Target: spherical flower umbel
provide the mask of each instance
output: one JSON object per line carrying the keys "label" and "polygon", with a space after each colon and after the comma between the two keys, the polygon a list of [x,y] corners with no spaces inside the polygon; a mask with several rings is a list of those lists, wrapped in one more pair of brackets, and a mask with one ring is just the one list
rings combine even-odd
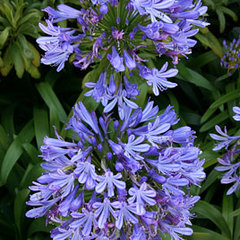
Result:
{"label": "spherical flower umbel", "polygon": [[116,120],[112,112],[97,118],[95,112],[89,113],[81,101],[73,109],[73,115],[67,124],[67,129],[75,134],[71,141],[63,140],[56,131],[56,138],[45,137],[44,144],[41,148],[43,162],[42,167],[45,171],[30,188],[33,192],[27,204],[34,207],[26,213],[26,217],[37,218],[46,215],[48,223],[53,223],[58,226],[51,231],[51,236],[54,240],[75,239],[108,239],[113,240],[122,239],[160,239],[159,233],[169,233],[174,240],[181,239],[181,235],[191,235],[193,231],[189,227],[192,215],[189,210],[199,198],[195,196],[191,196],[187,190],[192,185],[198,185],[205,177],[202,166],[204,161],[199,159],[200,150],[194,146],[194,131],[188,127],[172,128],[178,121],[177,116],[170,105],[162,114],[158,114],[159,108],[153,106],[153,102],[149,101],[144,109],[139,108],[132,110],[127,104],[123,106],[125,114],[122,120]]}
{"label": "spherical flower umbel", "polygon": [[[42,60],[43,64],[58,66],[57,71],[61,71],[69,57],[72,56],[73,64],[80,69],[87,69],[90,64],[98,64],[101,72],[107,72],[108,82],[112,73],[117,73],[117,80],[116,82],[117,88],[121,83],[124,90],[125,85],[123,76],[128,77],[134,75],[140,77],[141,81],[146,81],[148,85],[153,87],[153,93],[159,96],[159,92],[169,88],[173,88],[178,84],[167,81],[167,78],[174,77],[178,71],[173,68],[167,69],[168,65],[164,64],[160,71],[156,68],[150,68],[149,59],[157,56],[166,55],[172,58],[174,65],[178,63],[179,57],[184,56],[191,53],[191,48],[196,44],[196,40],[190,39],[199,31],[195,27],[204,27],[208,25],[202,17],[206,13],[207,9],[200,1],[170,0],[164,0],[160,1],[152,0],[93,0],[91,1],[81,0],[79,10],[63,4],[58,5],[56,10],[50,7],[45,8],[44,11],[49,15],[49,19],[46,20],[47,26],[40,24],[41,30],[49,36],[45,37],[40,37],[37,41],[42,49],[46,52]],[[57,23],[68,19],[71,23],[71,27],[67,28],[58,27]],[[94,78],[94,83],[98,80]]]}

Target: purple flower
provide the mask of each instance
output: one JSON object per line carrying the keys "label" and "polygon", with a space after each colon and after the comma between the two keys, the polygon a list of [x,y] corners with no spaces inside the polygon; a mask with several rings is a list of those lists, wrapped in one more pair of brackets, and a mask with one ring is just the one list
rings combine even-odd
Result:
{"label": "purple flower", "polygon": [[[172,237],[190,233],[187,225],[191,224],[190,220],[192,216],[189,210],[197,200],[192,199],[186,194],[185,189],[189,189],[193,184],[198,185],[205,176],[202,166],[205,160],[199,160],[200,149],[193,146],[194,140],[193,131],[188,127],[172,128],[178,121],[177,116],[170,105],[162,114],[158,114],[159,108],[149,101],[144,108],[133,109],[124,104],[123,108],[124,116],[122,122],[111,112],[98,118],[95,112],[89,112],[81,101],[73,107],[73,115],[67,123],[67,129],[71,130],[72,140],[64,140],[55,130],[56,138],[45,137],[44,144],[41,148],[42,153],[41,157],[45,161],[42,165],[45,171],[30,188],[34,192],[27,203],[30,206],[35,207],[25,214],[29,217],[40,217],[47,215],[47,223],[57,223],[58,227],[51,231],[51,238],[56,239],[112,239],[118,235],[121,239],[143,238],[148,239],[158,239],[158,234],[168,231]],[[236,166],[226,163],[224,182],[234,183],[230,193],[238,189],[238,180],[234,174]],[[136,85],[125,80],[125,93],[135,95],[138,91]],[[104,94],[109,95],[116,91],[115,82],[110,82],[106,88]]]}
{"label": "purple flower", "polygon": [[[122,84],[120,84],[118,91],[119,92],[115,95],[110,97],[111,101],[106,105],[104,109],[104,113],[108,113],[111,111],[112,111],[116,104],[118,105],[118,110],[120,119],[123,119],[125,113],[124,108],[127,106],[133,109],[139,108],[138,107],[138,105],[134,102],[128,99],[127,97],[128,95],[126,90],[124,89],[122,89]],[[138,95],[138,92],[137,93]]]}
{"label": "purple flower", "polygon": [[[46,52],[41,61],[45,64],[50,65],[57,66],[57,71],[62,70],[66,61],[71,57],[74,66],[83,70],[88,68],[91,64],[98,74],[91,74],[92,78],[91,83],[86,83],[87,87],[92,88],[85,96],[91,96],[98,102],[102,103],[105,109],[105,113],[109,112],[117,103],[120,116],[123,120],[124,112],[120,98],[124,97],[125,104],[135,109],[138,107],[128,99],[137,97],[136,91],[132,94],[127,89],[125,78],[126,76],[132,82],[130,77],[134,76],[134,79],[140,80],[137,76],[146,80],[149,86],[153,86],[153,91],[155,95],[159,95],[161,91],[178,86],[177,84],[169,81],[168,78],[173,77],[177,74],[177,69],[171,69],[167,70],[167,64],[163,65],[160,71],[154,67],[149,69],[146,63],[157,54],[171,57],[175,66],[178,62],[178,57],[190,54],[197,41],[191,38],[199,31],[196,27],[204,27],[209,24],[204,21],[203,17],[208,8],[202,5],[201,1],[167,0],[156,1],[154,0],[135,0],[127,1],[122,4],[117,0],[91,0],[87,5],[82,3],[78,10],[63,4],[58,5],[56,10],[48,6],[44,11],[48,13],[49,17],[46,21],[49,25],[47,29],[41,25],[42,30],[51,36],[39,38],[38,42],[41,48]],[[64,28],[52,25],[55,23],[69,20],[69,28]],[[115,85],[112,85],[111,79],[113,75],[116,80]],[[108,9],[115,9],[117,14],[114,13]],[[110,86],[114,86],[113,90]]]}
{"label": "purple flower", "polygon": [[115,213],[112,207],[112,204],[108,198],[105,198],[103,202],[96,202],[93,204],[93,208],[96,209],[95,212],[95,214],[99,217],[98,220],[98,227],[102,229],[107,221],[108,217],[109,219],[110,213],[115,219]]}
{"label": "purple flower", "polygon": [[233,106],[233,111],[236,115],[233,116],[234,120],[236,121],[240,121],[240,107],[235,106],[234,108]]}
{"label": "purple flower", "polygon": [[[97,175],[95,172],[95,166],[92,164],[87,160],[86,162],[80,162],[78,163],[76,169],[74,170],[74,174],[79,177],[78,178],[79,183],[83,184],[86,183],[86,187],[89,191],[90,190],[94,188],[96,184],[96,180],[98,176]],[[89,158],[90,160],[90,157]]]}
{"label": "purple flower", "polygon": [[115,212],[117,217],[116,223],[116,227],[119,229],[121,229],[123,225],[124,219],[125,221],[126,222],[130,222],[133,224],[137,224],[138,222],[138,218],[135,216],[136,212],[136,207],[133,205],[129,205],[125,202],[121,202],[118,201],[114,202],[112,204],[113,207],[119,209],[119,210]]}
{"label": "purple flower", "polygon": [[128,143],[126,144],[122,144],[124,149],[124,153],[127,157],[136,159],[137,160],[141,160],[144,158],[142,157],[141,157],[139,153],[142,152],[147,152],[149,150],[150,146],[149,144],[140,144],[144,141],[144,137],[143,136],[139,137],[136,140],[134,135],[131,135],[128,140]]}
{"label": "purple flower", "polygon": [[82,229],[81,233],[85,236],[89,236],[92,230],[92,227],[96,227],[97,225],[96,216],[94,212],[90,212],[85,209],[82,209],[82,213],[76,212],[71,214],[71,215],[74,219],[74,220],[70,225],[70,227],[74,229],[74,231],[78,228],[82,228]]}
{"label": "purple flower", "polygon": [[112,49],[112,55],[108,54],[108,59],[117,72],[124,72],[125,70],[125,68],[123,64],[123,57],[120,57],[116,50],[115,46],[113,46]]}
{"label": "purple flower", "polygon": [[136,64],[135,60],[130,57],[126,50],[123,50],[123,54],[125,62],[126,65],[128,69],[132,70],[136,68]]}
{"label": "purple flower", "polygon": [[82,12],[66,5],[64,4],[59,4],[57,7],[58,11],[50,7],[46,7],[46,8],[42,10],[49,14],[49,18],[51,19],[53,23],[63,21],[69,19],[77,18],[82,15]]}
{"label": "purple flower", "polygon": [[39,26],[42,30],[44,32],[52,36],[46,37],[38,37],[37,42],[42,49],[46,51],[45,55],[41,60],[41,62],[47,65],[51,65],[58,66],[57,71],[61,71],[64,67],[65,62],[67,61],[70,55],[74,52],[74,48],[75,48],[79,45],[77,44],[72,44],[81,38],[79,34],[79,36],[74,36],[75,31],[68,28],[62,28],[53,26],[52,22],[51,22],[47,20],[46,23],[47,21],[48,26],[44,26],[44,25],[40,23]]}
{"label": "purple flower", "polygon": [[125,182],[119,180],[117,180],[122,178],[122,174],[120,173],[118,173],[115,175],[114,176],[112,172],[108,170],[105,174],[104,176],[99,176],[97,177],[97,181],[99,182],[96,186],[96,191],[97,193],[101,193],[107,188],[108,193],[108,197],[113,197],[114,195],[114,186],[118,188],[116,189],[122,189],[122,190],[126,188],[126,186]]}
{"label": "purple flower", "polygon": [[223,148],[227,148],[231,142],[240,138],[240,136],[230,136],[227,134],[227,130],[225,126],[224,131],[224,133],[221,129],[217,124],[215,127],[216,131],[220,134],[219,135],[215,134],[210,134],[211,137],[215,140],[219,141],[219,142],[216,147],[213,148],[214,151],[217,151]]}
{"label": "purple flower", "polygon": [[144,207],[146,202],[148,204],[151,206],[153,206],[157,203],[156,202],[153,198],[156,196],[156,192],[148,187],[148,185],[144,182],[140,187],[139,189],[135,187],[136,188],[131,188],[129,189],[129,193],[131,197],[128,199],[128,203],[132,205],[135,201],[136,199],[136,213],[139,215],[144,215],[146,211]]}
{"label": "purple flower", "polygon": [[132,235],[130,236],[130,240],[147,240],[147,237],[145,233],[145,228],[139,224],[135,224],[134,226]]}
{"label": "purple flower", "polygon": [[168,88],[173,88],[177,86],[177,84],[168,81],[167,78],[176,76],[178,72],[178,70],[176,69],[171,69],[167,71],[166,71],[168,64],[169,63],[165,63],[159,72],[156,68],[154,68],[151,70],[146,67],[139,66],[140,68],[140,76],[145,79],[147,80],[147,84],[150,86],[153,86],[153,91],[156,96],[160,95],[159,94],[159,90],[162,91]]}

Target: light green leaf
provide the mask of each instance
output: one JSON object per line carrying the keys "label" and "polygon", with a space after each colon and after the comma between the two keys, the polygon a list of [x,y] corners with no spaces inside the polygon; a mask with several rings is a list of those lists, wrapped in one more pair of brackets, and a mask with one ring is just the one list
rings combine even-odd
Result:
{"label": "light green leaf", "polygon": [[0,69],[0,71],[3,76],[7,76],[8,74],[11,70],[13,66],[12,50],[13,44],[10,44],[7,48],[4,54],[3,59],[3,63],[4,63],[3,65]]}
{"label": "light green leaf", "polygon": [[9,34],[11,28],[10,27],[6,27],[0,34],[0,49],[3,48],[4,45],[8,38]]}

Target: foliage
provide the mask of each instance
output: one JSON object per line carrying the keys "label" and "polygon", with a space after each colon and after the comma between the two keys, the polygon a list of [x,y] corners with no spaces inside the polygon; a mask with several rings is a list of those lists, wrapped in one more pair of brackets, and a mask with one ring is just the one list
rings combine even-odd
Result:
{"label": "foliage", "polygon": [[0,71],[3,76],[7,76],[13,67],[15,68],[16,74],[18,78],[22,78],[25,70],[34,78],[40,78],[40,73],[38,70],[40,63],[40,55],[36,47],[33,43],[34,39],[38,37],[38,23],[42,16],[40,9],[45,3],[37,4],[29,3],[23,0],[16,0],[12,1],[6,0],[2,0],[0,3]]}
{"label": "foliage", "polygon": [[230,16],[236,23],[238,21],[238,17],[234,10],[231,9],[231,4],[238,3],[240,2],[237,0],[204,0],[204,2],[207,6],[208,4],[209,9],[213,10],[217,15],[219,23],[219,29],[220,33],[223,33],[226,27],[226,15]]}

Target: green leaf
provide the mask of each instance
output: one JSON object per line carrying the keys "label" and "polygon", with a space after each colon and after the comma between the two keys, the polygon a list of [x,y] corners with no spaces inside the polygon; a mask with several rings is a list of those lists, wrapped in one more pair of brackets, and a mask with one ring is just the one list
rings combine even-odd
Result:
{"label": "green leaf", "polygon": [[10,107],[8,107],[4,109],[2,109],[2,124],[4,128],[5,129],[7,134],[8,134],[11,138],[14,133],[15,133],[14,120],[14,114],[15,106],[13,105]]}
{"label": "green leaf", "polygon": [[224,15],[220,8],[218,8],[217,7],[216,12],[218,16],[219,21],[220,25],[219,23],[219,29],[220,33],[223,33],[226,25],[226,20]]}
{"label": "green leaf", "polygon": [[67,118],[67,116],[60,102],[49,84],[50,83],[44,82],[42,82],[36,85],[38,91],[48,107],[49,107],[49,109],[57,114],[59,119],[61,122],[65,122]]}
{"label": "green leaf", "polygon": [[215,126],[215,125],[219,124],[225,120],[228,119],[229,116],[227,112],[223,112],[217,115],[213,118],[207,122],[201,127],[199,131],[202,132],[208,131],[209,130]]}
{"label": "green leaf", "polygon": [[[55,131],[54,126],[56,129],[60,129],[60,122],[58,114],[56,110],[51,108],[49,113],[50,119],[50,127],[51,125],[50,132],[50,136],[55,136]],[[64,127],[65,129],[65,126]]]}
{"label": "green leaf", "polygon": [[211,174],[208,174],[206,179],[204,183],[203,183],[201,188],[200,190],[200,194],[201,194],[211,186],[217,179],[220,174],[219,172],[214,169],[209,173]]}
{"label": "green leaf", "polygon": [[18,23],[19,26],[24,24],[27,23],[31,23],[38,22],[40,20],[41,16],[41,15],[40,11],[39,11],[35,9],[31,9],[33,10],[21,18],[19,22]]}
{"label": "green leaf", "polygon": [[234,238],[234,240],[239,240],[240,236],[240,227],[239,229],[240,223],[240,215],[238,215],[237,218],[235,225]]}
{"label": "green leaf", "polygon": [[235,12],[230,9],[223,6],[219,6],[219,7],[223,13],[224,13],[230,16],[231,18],[232,16],[232,18],[236,23],[238,21],[238,17]]}
{"label": "green leaf", "polygon": [[13,66],[12,50],[13,44],[10,44],[7,48],[4,54],[3,59],[3,63],[4,63],[3,65],[0,69],[0,71],[3,76],[7,76],[8,74],[11,70]]}
{"label": "green leaf", "polygon": [[9,34],[11,28],[10,27],[6,27],[0,34],[0,49],[2,49],[4,45],[8,38]]}
{"label": "green leaf", "polygon": [[16,225],[19,232],[21,234],[24,217],[25,213],[26,205],[26,200],[30,192],[30,190],[26,189],[21,189],[17,194],[14,203],[14,216]]}
{"label": "green leaf", "polygon": [[186,111],[188,110],[184,111],[183,109],[182,114],[182,115],[184,119],[186,122],[187,123],[193,125],[199,126],[200,124],[200,120],[201,116],[198,114],[191,111]]}
{"label": "green leaf", "polygon": [[191,67],[192,68],[196,68],[196,65],[199,69],[200,68],[210,63],[211,62],[215,61],[219,58],[212,52],[214,51],[209,51],[193,58],[188,62]]}
{"label": "green leaf", "polygon": [[182,79],[191,83],[192,83],[197,86],[207,89],[211,91],[214,91],[214,88],[210,82],[204,77],[198,73],[186,67],[181,63],[180,62],[177,67],[179,71],[179,75],[182,76]]}
{"label": "green leaf", "polygon": [[2,159],[3,159],[6,152],[9,146],[10,142],[10,140],[7,134],[1,124],[0,126],[0,166],[2,163]]}
{"label": "green leaf", "polygon": [[215,54],[221,58],[223,57],[223,50],[222,46],[219,42],[217,38],[211,33],[207,27],[200,29],[200,32],[194,36],[201,42],[201,43],[211,48]]}
{"label": "green leaf", "polygon": [[200,200],[195,206],[193,210],[195,212],[210,220],[217,226],[224,236],[225,236],[229,239],[231,239],[231,233],[229,228],[224,218],[220,212],[219,210],[209,203],[204,201]]}
{"label": "green leaf", "polygon": [[[32,57],[32,64],[37,67],[40,66],[40,55],[38,51],[37,50],[34,45],[29,42],[27,42],[27,44],[29,48],[30,49],[32,54],[33,54]],[[26,56],[26,51],[25,54]]]}
{"label": "green leaf", "polygon": [[53,228],[49,225],[46,226],[46,223],[44,218],[40,218],[33,220],[28,229],[28,233],[27,234],[28,237],[32,235],[37,232],[45,232],[49,233],[51,230]]}
{"label": "green leaf", "polygon": [[12,5],[8,2],[4,1],[5,2],[0,3],[0,9],[2,9],[2,11],[6,17],[8,21],[10,24],[11,25],[15,28],[16,28],[16,22],[13,16],[13,9]]}
{"label": "green leaf", "polygon": [[19,77],[17,78],[22,78],[24,71],[24,60],[23,60],[19,46],[15,43],[13,43],[12,50],[12,55],[13,61],[17,76]]}
{"label": "green leaf", "polygon": [[235,210],[231,212],[230,211],[230,215],[233,217],[240,216],[240,208],[239,208]]}
{"label": "green leaf", "polygon": [[208,109],[204,114],[201,119],[200,123],[202,124],[203,123],[211,117],[213,113],[217,110],[216,108],[214,109],[208,108]]}
{"label": "green leaf", "polygon": [[143,83],[138,86],[138,87],[140,90],[140,94],[138,95],[136,100],[134,101],[141,107],[143,107],[146,99],[149,86],[148,87],[147,83]]}
{"label": "green leaf", "polygon": [[230,214],[233,210],[233,195],[231,195],[227,196],[225,192],[223,195],[222,212],[222,214],[226,222],[227,222],[231,232],[231,236],[233,233],[233,228],[234,220],[232,215]]}
{"label": "green leaf", "polygon": [[179,103],[177,99],[173,93],[169,90],[168,92],[168,96],[170,101],[170,104],[173,106],[176,113],[177,114],[179,114]]}
{"label": "green leaf", "polygon": [[23,144],[22,145],[22,146],[25,151],[29,156],[31,160],[32,163],[35,164],[39,162],[39,157],[38,159],[39,152],[36,148],[36,147],[29,143],[25,143]]}
{"label": "green leaf", "polygon": [[49,127],[48,114],[46,110],[42,108],[40,108],[34,107],[33,113],[33,117],[35,133],[37,143],[38,147],[39,148],[40,148],[43,142],[44,137],[49,135]]}
{"label": "green leaf", "polygon": [[192,227],[194,231],[194,232],[190,238],[192,240],[231,240],[227,238],[218,233],[203,227],[198,226],[194,226]]}
{"label": "green leaf", "polygon": [[235,90],[224,95],[220,97],[214,102],[211,104],[209,108],[211,109],[215,109],[219,107],[223,104],[236,99],[240,97],[240,90],[238,89],[236,90]]}
{"label": "green leaf", "polygon": [[[234,235],[234,240],[239,240],[240,236],[240,227],[239,229],[240,223],[240,214],[239,214],[237,215],[236,216],[235,226]],[[239,209],[240,206],[240,201],[239,199],[236,206],[238,209],[239,211],[240,207]]]}
{"label": "green leaf", "polygon": [[16,9],[15,11],[14,18],[15,20],[18,24],[19,26],[19,20],[22,18],[24,9],[27,5],[27,3],[25,2],[19,3],[21,2],[17,2],[15,9]]}
{"label": "green leaf", "polygon": [[210,150],[214,147],[213,144],[209,144],[209,142],[206,147],[203,148],[203,143],[202,146],[203,154],[202,152],[201,157],[202,159],[206,159],[206,160],[203,166],[205,167],[203,168],[207,168],[217,163],[217,159],[219,156],[219,154],[217,152]]}
{"label": "green leaf", "polygon": [[1,185],[5,184],[9,175],[9,174],[17,161],[23,152],[22,144],[25,143],[31,142],[34,136],[34,130],[32,121],[29,121],[21,131],[19,134],[12,143],[8,149],[4,157],[1,168],[1,176],[0,174],[1,180]]}
{"label": "green leaf", "polygon": [[19,186],[20,189],[25,188],[26,188],[31,184],[33,180],[37,179],[42,174],[44,170],[43,169],[40,165],[40,164],[33,165],[30,163],[29,163],[24,175],[22,178],[20,183]]}
{"label": "green leaf", "polygon": [[2,149],[6,151],[10,143],[10,140],[5,130],[1,124],[0,126],[0,145]]}

